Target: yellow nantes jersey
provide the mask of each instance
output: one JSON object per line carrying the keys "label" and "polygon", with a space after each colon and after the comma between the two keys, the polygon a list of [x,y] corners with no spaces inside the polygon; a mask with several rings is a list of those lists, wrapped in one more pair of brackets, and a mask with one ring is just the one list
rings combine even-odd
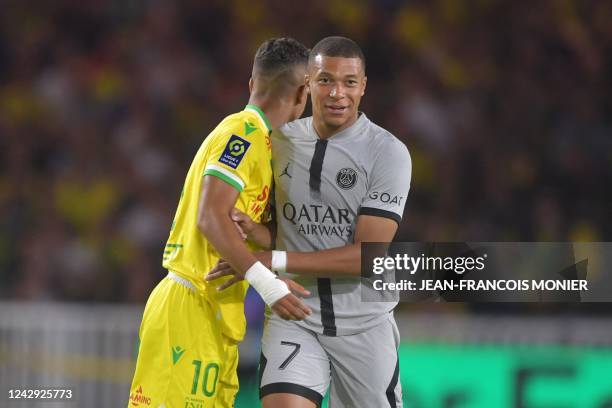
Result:
{"label": "yellow nantes jersey", "polygon": [[247,105],[243,111],[226,117],[206,138],[197,153],[188,172],[164,254],[163,259],[163,267],[192,282],[199,291],[203,291],[217,314],[224,334],[233,339],[240,341],[244,336],[246,324],[244,313],[244,299],[248,285],[245,280],[221,292],[215,289],[222,283],[221,279],[208,283],[204,279],[207,274],[216,264],[220,256],[197,227],[198,207],[204,175],[218,177],[238,190],[239,194],[235,207],[247,214],[256,222],[265,222],[263,213],[267,205],[272,181],[270,133],[271,126],[264,114],[257,106]]}

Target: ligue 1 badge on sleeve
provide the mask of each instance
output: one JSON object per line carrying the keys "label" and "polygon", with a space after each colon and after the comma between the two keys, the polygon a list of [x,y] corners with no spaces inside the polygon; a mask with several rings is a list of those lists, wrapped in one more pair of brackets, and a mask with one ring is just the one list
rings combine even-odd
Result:
{"label": "ligue 1 badge on sleeve", "polygon": [[251,143],[247,141],[236,135],[232,135],[229,140],[220,158],[219,157],[219,162],[223,163],[235,169],[237,168],[249,147]]}
{"label": "ligue 1 badge on sleeve", "polygon": [[336,179],[337,185],[341,188],[345,190],[351,189],[355,184],[357,180],[357,174],[355,170],[351,168],[342,168],[337,174]]}

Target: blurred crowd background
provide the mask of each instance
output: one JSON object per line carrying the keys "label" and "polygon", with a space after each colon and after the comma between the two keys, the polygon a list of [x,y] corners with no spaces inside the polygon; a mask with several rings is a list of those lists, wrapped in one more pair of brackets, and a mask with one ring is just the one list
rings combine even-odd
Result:
{"label": "blurred crowd background", "polygon": [[361,44],[367,58],[368,85],[361,110],[406,143],[413,158],[413,181],[398,241],[612,241],[612,2],[557,0],[530,2],[491,0],[380,1],[336,0],[302,2],[229,0],[140,1],[49,0],[37,2],[4,0],[0,12],[0,299],[143,302],[163,274],[161,255],[187,169],[202,140],[224,116],[242,109],[248,100],[248,83],[253,54],[261,42],[273,36],[291,36],[311,47],[326,35],[346,35]]}

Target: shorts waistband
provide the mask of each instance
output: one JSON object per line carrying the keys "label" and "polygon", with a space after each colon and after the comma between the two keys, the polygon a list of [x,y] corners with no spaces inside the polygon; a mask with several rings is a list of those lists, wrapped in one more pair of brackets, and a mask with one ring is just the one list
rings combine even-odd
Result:
{"label": "shorts waistband", "polygon": [[189,289],[195,292],[198,292],[196,287],[193,284],[193,283],[188,280],[181,277],[173,272],[169,271],[167,277],[171,279]]}

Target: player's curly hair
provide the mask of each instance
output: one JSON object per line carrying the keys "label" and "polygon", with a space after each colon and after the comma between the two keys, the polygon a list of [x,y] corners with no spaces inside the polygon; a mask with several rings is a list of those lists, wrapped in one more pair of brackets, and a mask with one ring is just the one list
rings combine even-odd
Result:
{"label": "player's curly hair", "polygon": [[292,38],[285,37],[281,38],[273,38],[266,41],[260,46],[255,55],[253,67],[254,72],[258,72],[268,76],[274,76],[279,73],[292,68],[296,65],[306,65],[308,61],[309,50],[305,45]]}
{"label": "player's curly hair", "polygon": [[362,65],[365,72],[366,63],[364,54],[359,45],[352,40],[348,38],[340,36],[330,36],[319,41],[313,48],[310,53],[308,64],[313,64],[315,56],[319,55],[331,57],[358,58],[362,61]]}

